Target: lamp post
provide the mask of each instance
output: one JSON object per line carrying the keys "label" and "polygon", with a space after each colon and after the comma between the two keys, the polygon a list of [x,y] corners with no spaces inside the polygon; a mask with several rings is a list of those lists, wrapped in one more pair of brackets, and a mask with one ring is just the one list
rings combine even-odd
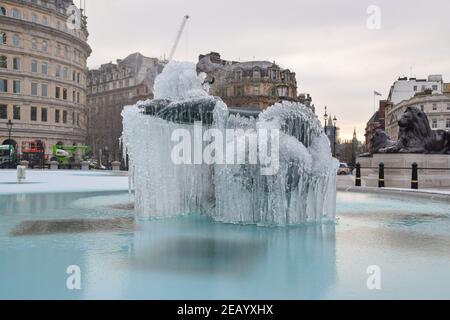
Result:
{"label": "lamp post", "polygon": [[324,122],[324,126],[325,134],[328,135],[327,132],[327,125],[328,117],[327,110],[327,106],[325,106]]}
{"label": "lamp post", "polygon": [[334,141],[333,156],[336,157],[336,146],[337,138],[336,140],[337,130],[337,120],[336,116],[334,116],[333,121],[334,135],[333,133]]}
{"label": "lamp post", "polygon": [[8,138],[9,154],[9,165],[11,168],[11,134],[14,123],[9,119],[7,123],[8,131]]}

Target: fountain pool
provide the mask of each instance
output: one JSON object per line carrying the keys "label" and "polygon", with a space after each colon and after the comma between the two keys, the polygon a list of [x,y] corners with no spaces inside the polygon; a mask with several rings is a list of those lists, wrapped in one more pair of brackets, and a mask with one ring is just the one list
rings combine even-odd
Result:
{"label": "fountain pool", "polygon": [[[11,194],[0,196],[0,299],[348,299],[406,299],[425,298],[450,299],[450,207],[449,203],[418,200],[414,198],[344,192],[337,193],[337,223],[286,227],[263,227],[234,225],[213,222],[210,218],[194,215],[166,219],[133,222],[133,200],[126,191],[92,192],[81,193]],[[367,267],[375,264],[381,268],[381,290],[367,290]],[[79,266],[81,273],[81,290],[67,290],[67,267],[73,265]]]}

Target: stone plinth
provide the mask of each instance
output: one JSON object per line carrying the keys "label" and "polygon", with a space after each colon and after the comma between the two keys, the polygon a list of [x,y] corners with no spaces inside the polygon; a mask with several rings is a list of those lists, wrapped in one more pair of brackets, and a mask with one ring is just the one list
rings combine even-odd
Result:
{"label": "stone plinth", "polygon": [[[409,154],[394,153],[390,154],[375,154],[371,157],[363,157],[356,159],[362,166],[361,173],[363,184],[368,187],[378,187],[378,168],[380,163],[384,163],[385,167],[385,187],[392,188],[411,188],[412,170],[412,164],[417,162],[419,169],[419,188],[429,188],[450,187],[450,155],[430,154]],[[449,170],[426,170],[437,168],[447,169]],[[406,169],[398,169],[400,168],[408,168]]]}

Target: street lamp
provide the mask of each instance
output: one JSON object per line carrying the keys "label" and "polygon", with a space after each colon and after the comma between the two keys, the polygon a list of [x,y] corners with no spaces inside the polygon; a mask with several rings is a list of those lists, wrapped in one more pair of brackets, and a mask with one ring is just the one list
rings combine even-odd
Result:
{"label": "street lamp", "polygon": [[9,154],[9,166],[11,166],[11,134],[14,123],[9,119],[7,123],[8,131],[8,138]]}
{"label": "street lamp", "polygon": [[333,151],[334,155],[332,156],[336,157],[336,144],[337,136],[336,138],[337,134],[337,120],[336,116],[334,116],[333,121],[334,132],[333,137],[334,135],[334,147]]}
{"label": "street lamp", "polygon": [[325,135],[326,134],[327,136],[327,125],[328,117],[327,110],[327,106],[325,106],[324,122]]}

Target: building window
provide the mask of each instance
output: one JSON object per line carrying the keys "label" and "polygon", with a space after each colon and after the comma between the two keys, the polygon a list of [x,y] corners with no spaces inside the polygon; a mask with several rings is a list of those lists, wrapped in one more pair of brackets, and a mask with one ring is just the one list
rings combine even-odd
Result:
{"label": "building window", "polygon": [[67,100],[67,89],[64,88],[63,91],[63,100]]}
{"label": "building window", "polygon": [[41,70],[42,74],[47,75],[48,75],[48,64],[46,63],[42,63]]}
{"label": "building window", "polygon": [[34,14],[31,15],[31,20],[33,23],[37,23],[38,19],[36,15]]}
{"label": "building window", "polygon": [[418,88],[417,85],[416,87],[415,85],[413,89],[416,93]]}
{"label": "building window", "polygon": [[48,52],[48,45],[46,41],[43,41],[42,46],[42,51],[44,52]]}
{"label": "building window", "polygon": [[447,106],[447,110],[450,110],[450,103],[448,103]]}
{"label": "building window", "polygon": [[31,83],[31,92],[32,96],[37,96],[37,83]]}
{"label": "building window", "polygon": [[45,15],[44,17],[43,15],[42,20],[43,25],[48,26],[48,19]]}
{"label": "building window", "polygon": [[30,112],[30,120],[33,121],[37,121],[37,107],[31,107]]}
{"label": "building window", "polygon": [[72,93],[72,101],[75,102],[76,98],[76,93],[74,90]]}
{"label": "building window", "polygon": [[21,18],[21,14],[19,10],[15,8],[13,10],[12,8],[12,12],[11,14],[13,18],[19,19]]}
{"label": "building window", "polygon": [[65,80],[68,80],[68,77],[69,71],[67,67],[65,67],[63,72],[63,76]]}
{"label": "building window", "polygon": [[450,119],[447,119],[446,122],[446,129],[450,129]]}
{"label": "building window", "polygon": [[0,34],[0,44],[5,45],[7,45],[7,37],[6,33],[2,32]]}
{"label": "building window", "polygon": [[8,81],[5,79],[0,79],[0,92],[8,93],[6,92],[8,92]]}
{"label": "building window", "polygon": [[69,52],[68,47],[65,47],[65,58],[67,59],[69,56]]}
{"label": "building window", "polygon": [[284,86],[282,87],[278,87],[277,90],[277,95],[280,97],[288,97],[288,87],[284,87]]}
{"label": "building window", "polygon": [[77,113],[77,120],[76,118],[77,122],[77,125],[79,128],[80,124],[80,115],[81,114]]}
{"label": "building window", "polygon": [[260,80],[261,76],[261,73],[259,69],[257,69],[253,71],[253,78],[256,80]]}
{"label": "building window", "polygon": [[433,119],[432,122],[432,127],[433,129],[437,129],[438,127],[438,121],[435,119]]}
{"label": "building window", "polygon": [[67,124],[67,111],[63,111],[63,123],[66,124]]}
{"label": "building window", "polygon": [[260,86],[254,86],[253,89],[253,94],[256,95],[260,95]]}
{"label": "building window", "polygon": [[47,122],[47,117],[48,113],[47,112],[47,108],[41,108],[41,121],[43,122]]}
{"label": "building window", "polygon": [[76,72],[74,71],[73,70],[72,77],[73,82],[77,81],[76,80]]}
{"label": "building window", "polygon": [[46,84],[42,84],[41,87],[41,96],[46,97],[48,96],[48,85]]}
{"label": "building window", "polygon": [[277,80],[278,78],[277,70],[270,70],[270,79],[273,80]]}
{"label": "building window", "polygon": [[72,112],[72,125],[75,125],[75,112]]}
{"label": "building window", "polygon": [[17,58],[17,57],[13,59],[13,69],[16,70],[20,70],[21,68],[20,58]]}
{"label": "building window", "polygon": [[60,99],[60,87],[56,87],[55,90],[55,97],[56,99]]}
{"label": "building window", "polygon": [[16,120],[20,120],[21,118],[21,110],[20,106],[14,105],[13,108],[13,119]]}
{"label": "building window", "polygon": [[433,85],[432,88],[433,91],[437,91],[438,90],[438,86],[437,85]]}
{"label": "building window", "polygon": [[61,66],[59,65],[56,66],[56,70],[55,74],[56,78],[60,78],[61,76]]}
{"label": "building window", "polygon": [[80,73],[77,73],[77,83],[80,83]]}
{"label": "building window", "polygon": [[56,27],[59,31],[61,28],[61,23],[58,19],[56,22]]}
{"label": "building window", "polygon": [[55,122],[58,123],[60,122],[60,110],[55,110]]}
{"label": "building window", "polygon": [[0,7],[0,15],[2,16],[6,16],[6,11],[5,7]]}
{"label": "building window", "polygon": [[13,44],[15,47],[19,47],[20,45],[20,38],[18,34],[14,34],[13,39]]}
{"label": "building window", "polygon": [[38,46],[37,41],[34,37],[32,40],[32,49],[34,50],[38,50]]}
{"label": "building window", "polygon": [[433,111],[437,111],[437,104],[434,103],[433,106]]}
{"label": "building window", "polygon": [[237,81],[241,81],[242,79],[242,71],[237,71],[236,73],[236,77],[235,75]]}
{"label": "building window", "polygon": [[5,56],[0,56],[0,68],[7,68],[7,57]]}
{"label": "building window", "polygon": [[77,103],[80,103],[80,94],[81,93],[77,92]]}
{"label": "building window", "polygon": [[31,64],[31,70],[33,73],[37,73],[38,66],[38,62],[35,60],[33,60]]}
{"label": "building window", "polygon": [[7,105],[0,105],[0,119],[7,119]]}
{"label": "building window", "polygon": [[13,93],[15,94],[19,94],[20,92],[20,81],[18,80],[13,80]]}
{"label": "building window", "polygon": [[424,111],[424,105],[421,105],[420,108],[423,113]]}

